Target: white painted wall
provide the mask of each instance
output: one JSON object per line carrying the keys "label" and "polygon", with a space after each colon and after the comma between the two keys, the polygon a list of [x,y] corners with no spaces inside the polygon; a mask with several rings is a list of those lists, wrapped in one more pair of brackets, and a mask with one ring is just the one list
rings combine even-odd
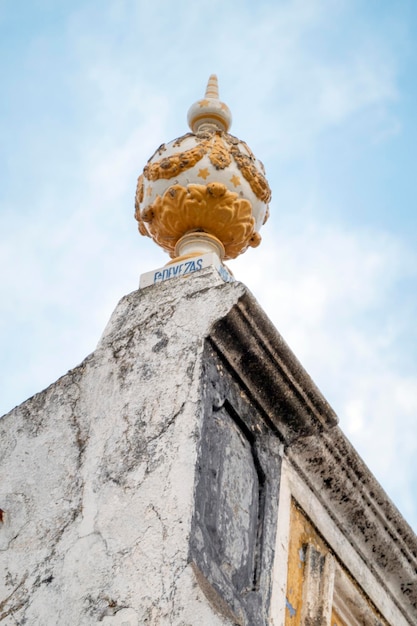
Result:
{"label": "white painted wall", "polygon": [[193,509],[194,472],[200,428],[199,379],[203,339],[214,320],[226,314],[244,289],[237,283],[225,285],[212,267],[190,277],[177,279],[126,296],[118,305],[95,352],[78,367],[10,413],[0,421],[0,505],[5,520],[0,525],[0,622],[5,625],[60,626],[171,624],[219,626],[229,623],[212,611],[188,564],[188,540]]}

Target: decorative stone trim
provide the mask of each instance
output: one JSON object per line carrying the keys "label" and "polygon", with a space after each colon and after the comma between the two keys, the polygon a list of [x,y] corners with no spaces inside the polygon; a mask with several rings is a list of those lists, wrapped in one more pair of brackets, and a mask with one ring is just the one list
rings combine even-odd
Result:
{"label": "decorative stone trim", "polygon": [[335,426],[338,420],[336,415],[310,377],[252,296],[247,292],[225,318],[216,323],[208,338],[216,350],[251,394],[252,399],[270,425],[285,443],[290,444],[300,437],[319,433]]}
{"label": "decorative stone trim", "polygon": [[269,426],[284,444],[284,454],[346,541],[353,547],[367,572],[371,572],[387,598],[386,603],[395,605],[397,612],[409,623],[417,623],[417,538],[337,425],[336,415],[299,362],[250,294],[246,292],[225,318],[215,324],[210,334],[209,340],[233,376],[237,379]]}

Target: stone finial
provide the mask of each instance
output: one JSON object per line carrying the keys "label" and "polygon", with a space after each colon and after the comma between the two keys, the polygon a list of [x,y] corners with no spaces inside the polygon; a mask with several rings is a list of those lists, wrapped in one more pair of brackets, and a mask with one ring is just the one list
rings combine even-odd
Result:
{"label": "stone finial", "polygon": [[256,159],[247,144],[227,132],[231,124],[231,114],[228,106],[219,100],[218,82],[216,75],[211,75],[208,82],[205,97],[193,104],[188,112],[188,121],[192,132],[159,147],[149,160],[138,180],[135,216],[139,224],[139,233],[151,237],[175,259],[213,252],[222,260],[234,258],[245,251],[249,246],[256,247],[261,241],[259,230],[268,217],[268,205],[271,195],[262,163]]}

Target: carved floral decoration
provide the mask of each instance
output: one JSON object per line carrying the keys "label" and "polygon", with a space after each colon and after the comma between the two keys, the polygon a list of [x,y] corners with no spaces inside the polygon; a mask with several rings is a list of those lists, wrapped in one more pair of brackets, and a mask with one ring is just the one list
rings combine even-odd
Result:
{"label": "carved floral decoration", "polygon": [[[193,167],[207,154],[212,165],[217,169],[223,169],[230,165],[233,158],[237,166],[257,197],[267,204],[271,197],[271,192],[266,179],[259,171],[255,164],[256,160],[252,152],[246,143],[227,133],[217,131],[213,132],[201,132],[196,135],[188,133],[175,142],[172,146],[180,146],[181,141],[189,137],[194,137],[199,143],[194,147],[186,151],[177,153],[164,158],[156,162],[152,162],[155,155],[148,161],[143,173],[148,180],[153,181],[160,179],[170,179]],[[239,149],[239,144],[243,145],[248,155]],[[155,153],[161,153],[162,146]]]}
{"label": "carved floral decoration", "polygon": [[[185,233],[194,232],[206,232],[218,238],[222,243],[225,249],[225,259],[234,258],[250,246],[255,247],[260,243],[261,237],[254,231],[255,223],[250,202],[242,198],[236,193],[229,191],[226,186],[220,183],[210,183],[206,185],[200,184],[191,184],[186,187],[179,185],[173,185],[166,190],[162,197],[158,196],[155,202],[141,212],[137,203],[136,219],[138,219],[140,232],[153,238],[155,242],[173,256],[176,243]],[[139,198],[143,188],[140,181],[138,186]]]}

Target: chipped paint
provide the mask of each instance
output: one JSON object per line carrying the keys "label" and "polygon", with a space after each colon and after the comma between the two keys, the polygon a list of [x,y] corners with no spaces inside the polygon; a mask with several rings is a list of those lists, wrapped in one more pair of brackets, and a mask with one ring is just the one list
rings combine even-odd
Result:
{"label": "chipped paint", "polygon": [[[323,537],[318,531],[293,498],[291,502],[290,525],[290,534],[288,558],[288,569],[285,626],[348,626],[353,619],[362,619],[366,613],[366,624],[374,626],[387,625],[385,621],[349,574],[337,560]],[[338,578],[343,577],[350,580],[350,589],[353,589],[354,599],[353,605],[358,605],[352,611],[346,606],[352,603],[352,596],[343,599],[343,589],[335,583],[336,579],[335,575],[336,567],[339,573]],[[339,606],[343,607],[342,616]]]}
{"label": "chipped paint", "polygon": [[296,610],[291,604],[288,600],[288,598],[286,598],[286,607],[288,610],[291,618],[295,616],[296,612]]}

